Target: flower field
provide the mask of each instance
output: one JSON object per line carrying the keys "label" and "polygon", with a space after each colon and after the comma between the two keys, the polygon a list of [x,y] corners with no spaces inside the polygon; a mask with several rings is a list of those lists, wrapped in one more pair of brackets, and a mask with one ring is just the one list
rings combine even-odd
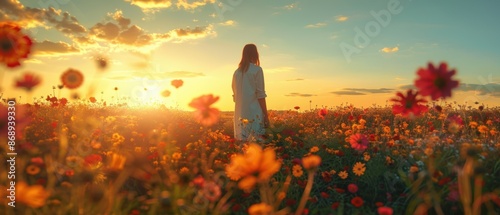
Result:
{"label": "flower field", "polygon": [[[15,209],[2,203],[1,210],[11,214],[269,214],[273,213],[292,214],[300,210],[300,214],[420,214],[426,211],[430,214],[494,214],[500,212],[500,162],[497,158],[500,154],[500,108],[480,109],[473,107],[446,105],[438,110],[432,109],[419,118],[410,119],[383,107],[362,109],[349,106],[303,112],[293,111],[271,111],[271,124],[266,141],[256,144],[235,142],[232,138],[232,113],[222,113],[217,123],[210,126],[200,126],[191,113],[160,108],[131,110],[127,108],[86,104],[60,106],[54,107],[49,104],[18,105],[18,130],[22,130],[17,140],[16,205]],[[7,190],[7,172],[2,170],[0,180],[3,193]],[[2,148],[1,159],[6,160],[6,149]],[[6,107],[2,105],[2,116],[6,115]]]}
{"label": "flower field", "polygon": [[[428,62],[427,67],[418,69],[414,88],[403,92],[396,92],[391,106],[362,108],[347,105],[303,111],[297,106],[288,111],[269,111],[270,125],[264,135],[245,142],[233,140],[233,114],[210,106],[218,101],[220,97],[209,94],[194,98],[188,105],[196,110],[190,112],[161,106],[133,108],[124,103],[109,103],[95,98],[96,80],[92,80],[86,98],[81,98],[76,92],[72,98],[57,97],[53,85],[53,94],[36,98],[30,103],[21,103],[0,94],[0,158],[3,162],[0,174],[0,214],[47,214],[68,215],[101,214],[110,215],[203,214],[248,214],[257,215],[280,214],[384,214],[500,214],[500,108],[474,104],[461,104],[445,101],[460,84],[454,78],[456,71],[443,62],[437,65]],[[29,57],[32,40],[21,32],[20,25],[1,22],[0,27],[0,61],[7,69],[20,66],[22,60]],[[78,69],[69,68],[61,74],[61,82],[57,89],[79,90],[86,77]],[[26,90],[30,99],[42,78],[36,74],[26,73],[14,82],[16,87]],[[105,72],[109,61],[100,57],[95,59],[99,72]],[[184,80],[177,79],[170,82],[176,89],[183,86]],[[172,92],[164,90],[161,95],[168,98]],[[241,124],[249,124],[249,119],[239,119]]]}

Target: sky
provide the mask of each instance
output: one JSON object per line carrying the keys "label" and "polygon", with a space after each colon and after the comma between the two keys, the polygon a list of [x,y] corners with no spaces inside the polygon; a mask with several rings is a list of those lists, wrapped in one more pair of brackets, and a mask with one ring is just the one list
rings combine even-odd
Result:
{"label": "sky", "polygon": [[[82,100],[93,96],[108,103],[126,102],[132,106],[160,104],[185,110],[192,110],[188,105],[191,100],[202,95],[212,94],[221,98],[213,106],[225,111],[233,111],[231,80],[245,44],[252,43],[257,45],[265,79],[268,109],[287,110],[299,106],[301,111],[322,107],[332,107],[349,104],[359,107],[386,106],[398,91],[405,91],[413,85],[417,70],[430,62],[436,64],[444,62],[457,71],[455,78],[460,81],[460,88],[453,90],[453,97],[440,102],[455,102],[459,104],[483,104],[490,107],[500,105],[500,25],[499,0],[462,1],[452,0],[324,0],[311,1],[267,0],[6,0],[0,0],[0,20],[18,22],[35,43],[28,59],[22,61],[22,66],[14,69],[3,67],[2,98],[22,96],[20,101],[31,102],[31,98],[52,95],[68,98],[77,93]],[[69,68],[78,69],[85,75],[84,85],[75,90],[53,90],[53,86],[61,84],[60,75]],[[42,77],[42,82],[31,94],[15,87],[15,81],[28,71]],[[108,67],[101,71],[94,62],[98,56],[108,59]],[[176,79],[184,80],[184,85],[176,90],[170,83]],[[169,97],[160,96],[165,89],[171,92]]]}

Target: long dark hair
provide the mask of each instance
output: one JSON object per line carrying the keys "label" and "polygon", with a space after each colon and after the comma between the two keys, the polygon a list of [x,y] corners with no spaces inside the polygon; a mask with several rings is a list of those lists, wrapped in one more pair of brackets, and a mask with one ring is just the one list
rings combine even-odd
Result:
{"label": "long dark hair", "polygon": [[249,63],[253,63],[256,65],[260,66],[259,55],[257,49],[257,47],[253,44],[246,44],[243,49],[242,56],[241,60],[238,67],[241,70],[239,71],[245,72],[247,71],[249,67]]}

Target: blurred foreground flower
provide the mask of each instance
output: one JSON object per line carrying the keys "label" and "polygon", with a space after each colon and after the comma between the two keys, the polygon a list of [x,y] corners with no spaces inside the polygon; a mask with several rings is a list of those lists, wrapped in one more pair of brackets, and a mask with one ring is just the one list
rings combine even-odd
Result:
{"label": "blurred foreground flower", "polygon": [[238,185],[242,190],[248,191],[252,189],[257,182],[264,182],[270,179],[274,174],[280,170],[281,164],[276,158],[276,154],[274,150],[270,148],[262,149],[262,147],[254,143],[251,143],[246,150],[244,154],[236,155],[232,157],[230,163],[226,168],[226,175],[232,180],[236,181],[242,179]]}
{"label": "blurred foreground flower", "polygon": [[177,89],[183,85],[183,80],[177,79],[176,80],[172,80],[171,83],[171,85],[175,87]]}
{"label": "blurred foreground flower", "polygon": [[5,64],[9,67],[15,67],[20,66],[19,60],[23,58],[27,58],[30,52],[32,44],[32,40],[26,35],[20,32],[21,28],[13,23],[1,22],[0,25],[0,62]]}
{"label": "blurred foreground flower", "polygon": [[248,209],[248,214],[251,215],[271,215],[273,211],[273,207],[265,203],[258,203],[260,204],[255,204],[250,206]]}
{"label": "blurred foreground flower", "polygon": [[64,72],[61,77],[61,80],[63,84],[66,88],[73,89],[75,89],[82,85],[84,78],[83,74],[79,71],[75,69],[70,68]]}
{"label": "blurred foreground flower", "polygon": [[26,182],[22,181],[18,181],[16,185],[16,200],[33,208],[38,208],[44,206],[47,198],[50,196],[43,186],[39,185],[35,185],[29,186]]}
{"label": "blurred foreground flower", "polygon": [[303,165],[305,169],[310,170],[317,168],[321,163],[321,157],[317,155],[312,155],[302,158],[302,165]]}
{"label": "blurred foreground flower", "polygon": [[212,108],[210,107],[211,105],[219,100],[219,96],[215,97],[214,96],[210,94],[211,95],[204,95],[194,99],[190,102],[189,106],[194,108],[197,109],[194,114],[195,115],[195,119],[200,123],[205,126],[210,126],[214,124],[218,121],[220,113],[220,111],[216,108]]}
{"label": "blurred foreground flower", "polygon": [[428,68],[420,68],[417,72],[419,79],[415,80],[415,85],[423,96],[431,96],[432,100],[435,100],[441,98],[451,97],[452,93],[451,92],[452,89],[458,87],[459,81],[450,79],[455,75],[457,71],[453,70],[448,71],[448,67],[446,63],[442,62],[439,67],[435,67],[432,63],[428,63]]}
{"label": "blurred foreground flower", "polygon": [[418,92],[413,93],[413,90],[409,89],[406,94],[406,97],[403,93],[399,92],[396,95],[399,97],[391,99],[391,101],[396,102],[395,103],[392,108],[394,114],[401,114],[404,116],[418,116],[427,111],[428,107],[420,103],[424,103],[428,102],[426,100],[421,98],[417,99],[418,93]]}
{"label": "blurred foreground flower", "polygon": [[27,73],[23,75],[22,79],[18,79],[16,82],[16,87],[18,87],[26,89],[27,91],[31,91],[33,88],[41,83],[41,81],[40,77],[30,73]]}
{"label": "blurred foreground flower", "polygon": [[328,111],[326,108],[323,108],[318,111],[318,115],[322,118],[323,118],[327,115]]}

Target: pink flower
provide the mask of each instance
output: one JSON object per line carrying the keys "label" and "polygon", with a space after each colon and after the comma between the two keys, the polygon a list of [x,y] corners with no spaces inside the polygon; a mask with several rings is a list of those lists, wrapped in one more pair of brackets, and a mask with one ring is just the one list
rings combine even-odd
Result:
{"label": "pink flower", "polygon": [[363,151],[367,149],[368,147],[368,140],[365,135],[361,134],[357,133],[359,134],[354,134],[350,136],[350,140],[349,141],[351,145],[352,148],[358,151]]}
{"label": "pink flower", "polygon": [[442,98],[451,97],[451,90],[459,86],[459,81],[453,80],[450,78],[457,73],[455,70],[448,70],[446,63],[442,62],[437,69],[432,63],[428,63],[428,68],[420,68],[417,72],[419,79],[415,80],[415,85],[419,90],[423,96],[431,96],[432,100],[437,100],[438,98]]}
{"label": "pink flower", "polygon": [[412,91],[411,89],[407,91],[406,96],[400,92],[397,93],[398,98],[394,98],[390,100],[394,102],[396,102],[395,103],[392,108],[394,114],[401,114],[404,116],[410,116],[408,115],[418,116],[422,113],[427,111],[428,110],[427,106],[426,106],[420,103],[424,103],[428,102],[426,100],[421,98],[417,99],[418,93],[418,92],[413,93],[413,89]]}
{"label": "pink flower", "polygon": [[349,192],[354,193],[356,193],[358,190],[358,186],[355,184],[349,184],[347,188]]}
{"label": "pink flower", "polygon": [[219,100],[218,96],[214,97],[211,93],[210,95],[204,95],[197,98],[193,99],[189,105],[189,106],[194,108],[197,109],[194,113],[195,117],[196,120],[203,125],[207,126],[211,126],[217,122],[219,118],[220,112],[217,108],[212,108],[210,107],[211,105]]}

